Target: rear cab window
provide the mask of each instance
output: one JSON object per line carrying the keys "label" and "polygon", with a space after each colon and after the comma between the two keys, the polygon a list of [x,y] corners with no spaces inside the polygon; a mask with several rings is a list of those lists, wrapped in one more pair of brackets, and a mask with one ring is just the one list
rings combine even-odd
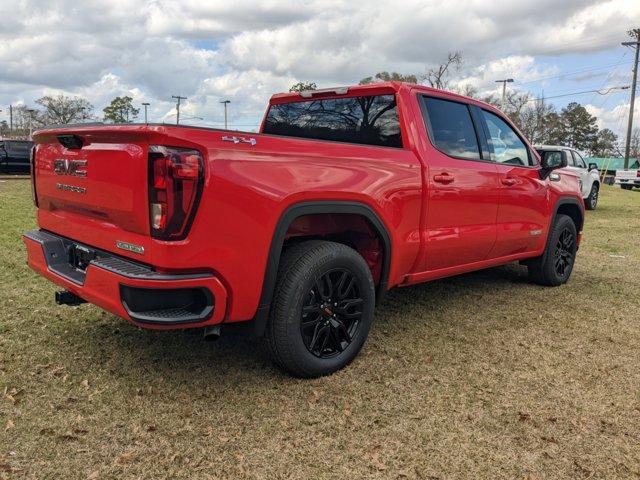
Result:
{"label": "rear cab window", "polygon": [[395,95],[391,94],[321,99],[274,104],[270,106],[264,124],[263,133],[284,136],[398,148],[403,147]]}
{"label": "rear cab window", "polygon": [[431,141],[437,149],[449,156],[462,159],[477,160],[481,159],[479,144],[469,108],[466,104],[438,98],[423,96],[423,110],[424,118]]}

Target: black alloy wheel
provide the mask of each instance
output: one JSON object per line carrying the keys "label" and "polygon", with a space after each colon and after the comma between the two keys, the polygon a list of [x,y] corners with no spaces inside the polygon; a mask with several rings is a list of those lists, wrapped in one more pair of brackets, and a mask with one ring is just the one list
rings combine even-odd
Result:
{"label": "black alloy wheel", "polygon": [[311,354],[323,359],[336,356],[347,348],[356,334],[363,314],[362,307],[364,300],[359,294],[357,284],[353,273],[346,269],[333,269],[322,274],[314,283],[313,287],[309,290],[306,301],[302,309],[300,328],[304,344]]}
{"label": "black alloy wheel", "polygon": [[286,249],[279,264],[277,280],[265,337],[273,359],[284,370],[297,377],[311,378],[330,374],[346,366],[355,358],[365,342],[373,322],[375,303],[375,286],[369,265],[357,251],[346,245],[324,240],[308,240],[292,245]]}
{"label": "black alloy wheel", "polygon": [[589,210],[595,210],[597,205],[598,205],[598,197],[599,189],[597,185],[593,185],[591,188],[591,192],[589,195]]}
{"label": "black alloy wheel", "polygon": [[526,261],[531,278],[535,283],[548,286],[558,286],[566,283],[569,279],[573,270],[577,251],[577,226],[571,217],[563,214],[558,214],[551,229],[544,253],[540,256]]}
{"label": "black alloy wheel", "polygon": [[554,267],[556,272],[559,277],[564,277],[573,264],[574,260],[574,251],[575,253],[574,245],[575,241],[573,233],[569,228],[564,228],[560,234],[555,246],[554,257]]}

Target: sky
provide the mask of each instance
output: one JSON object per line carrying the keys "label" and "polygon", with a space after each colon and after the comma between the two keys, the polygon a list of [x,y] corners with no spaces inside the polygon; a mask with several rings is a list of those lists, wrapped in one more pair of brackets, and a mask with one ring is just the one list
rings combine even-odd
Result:
{"label": "sky", "polygon": [[[615,90],[606,95],[573,93],[631,85],[633,50],[620,45],[629,28],[640,27],[640,0],[539,0],[399,1],[313,0],[305,1],[127,0],[0,0],[0,120],[8,118],[8,105],[34,105],[35,98],[60,93],[84,97],[94,105],[97,115],[115,96],[130,95],[137,106],[149,101],[149,122],[175,122],[175,104],[172,95],[188,97],[181,107],[181,122],[214,127],[223,126],[223,107],[219,101],[229,99],[229,128],[255,131],[271,94],[286,91],[297,81],[314,82],[321,88],[352,84],[379,71],[422,74],[445,59],[448,51],[461,51],[465,62],[455,76],[457,82],[470,84],[485,94],[499,91],[495,79],[514,78],[509,88],[530,92],[534,97],[545,96],[560,109],[570,101],[578,101],[599,118],[599,125],[624,134],[628,112],[629,90]],[[633,116],[640,127],[640,105]]]}

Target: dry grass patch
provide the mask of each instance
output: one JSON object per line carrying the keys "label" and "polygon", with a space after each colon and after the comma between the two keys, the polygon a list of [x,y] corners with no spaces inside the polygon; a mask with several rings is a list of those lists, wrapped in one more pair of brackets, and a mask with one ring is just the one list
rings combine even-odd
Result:
{"label": "dry grass patch", "polygon": [[640,193],[605,187],[598,211],[588,213],[585,237],[571,283],[555,290],[527,284],[525,268],[514,265],[393,291],[378,310],[372,334],[359,358],[347,369],[331,377],[310,381],[294,380],[274,369],[259,342],[228,336],[213,344],[204,343],[198,332],[156,332],[140,330],[92,306],[58,307],[52,303],[56,287],[27,270],[20,234],[35,225],[28,182],[0,182],[0,474],[0,478],[464,478],[640,478],[640,218]]}

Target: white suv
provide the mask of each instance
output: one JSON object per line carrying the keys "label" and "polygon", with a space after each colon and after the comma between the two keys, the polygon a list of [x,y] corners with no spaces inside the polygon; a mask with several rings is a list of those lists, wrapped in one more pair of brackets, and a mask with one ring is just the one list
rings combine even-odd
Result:
{"label": "white suv", "polygon": [[576,150],[563,146],[542,145],[534,147],[541,154],[546,150],[561,150],[567,161],[567,169],[571,170],[579,175],[582,195],[585,204],[585,208],[589,210],[595,210],[597,205],[600,186],[600,178],[597,164],[593,163],[587,165],[582,157]]}

